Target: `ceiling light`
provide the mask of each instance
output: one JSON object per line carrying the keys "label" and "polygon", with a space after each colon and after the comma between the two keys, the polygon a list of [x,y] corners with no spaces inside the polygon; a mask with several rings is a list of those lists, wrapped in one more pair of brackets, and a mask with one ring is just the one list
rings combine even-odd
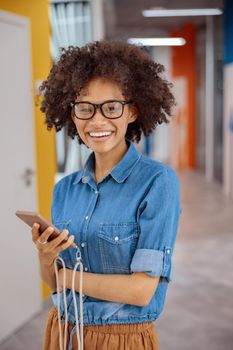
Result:
{"label": "ceiling light", "polygon": [[174,38],[173,37],[169,38],[132,38],[128,39],[128,42],[132,44],[147,46],[181,46],[185,45],[186,42],[184,38],[178,37]]}
{"label": "ceiling light", "polygon": [[185,16],[204,16],[221,15],[224,11],[218,8],[209,8],[189,9],[158,9],[154,8],[147,10],[143,10],[142,13],[144,17],[164,17]]}

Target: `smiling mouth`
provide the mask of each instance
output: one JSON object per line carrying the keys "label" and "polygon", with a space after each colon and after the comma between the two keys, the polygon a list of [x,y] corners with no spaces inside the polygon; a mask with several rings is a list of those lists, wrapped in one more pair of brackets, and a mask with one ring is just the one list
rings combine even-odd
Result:
{"label": "smiling mouth", "polygon": [[113,131],[107,131],[103,132],[88,132],[88,135],[94,138],[104,138],[109,136],[113,134]]}

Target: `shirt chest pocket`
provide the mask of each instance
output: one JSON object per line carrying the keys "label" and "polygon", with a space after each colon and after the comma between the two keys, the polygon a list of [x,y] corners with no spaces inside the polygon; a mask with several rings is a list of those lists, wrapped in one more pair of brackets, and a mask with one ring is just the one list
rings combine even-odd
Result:
{"label": "shirt chest pocket", "polygon": [[136,223],[119,223],[117,224],[100,224],[98,234],[98,243],[101,263],[103,269],[103,273],[130,273],[130,266],[132,258],[136,249],[139,233],[139,225]]}

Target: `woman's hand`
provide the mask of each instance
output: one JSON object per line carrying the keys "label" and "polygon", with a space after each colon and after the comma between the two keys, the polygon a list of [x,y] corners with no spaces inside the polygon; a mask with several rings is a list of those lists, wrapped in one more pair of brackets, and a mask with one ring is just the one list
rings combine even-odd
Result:
{"label": "woman's hand", "polygon": [[66,249],[71,246],[74,240],[74,236],[72,234],[64,243],[64,239],[66,239],[68,234],[68,230],[63,230],[57,237],[50,241],[48,241],[50,236],[54,232],[54,228],[51,226],[46,229],[42,234],[39,231],[39,227],[41,226],[37,223],[35,223],[32,228],[32,239],[38,250],[40,260],[43,265],[51,266],[61,251],[65,250]]}

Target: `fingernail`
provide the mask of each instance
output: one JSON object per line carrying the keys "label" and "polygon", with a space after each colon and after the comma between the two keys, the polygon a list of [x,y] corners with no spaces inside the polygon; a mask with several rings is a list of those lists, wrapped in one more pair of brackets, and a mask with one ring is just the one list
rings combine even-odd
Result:
{"label": "fingernail", "polygon": [[65,232],[66,237],[69,233],[70,232],[66,229],[64,230]]}

